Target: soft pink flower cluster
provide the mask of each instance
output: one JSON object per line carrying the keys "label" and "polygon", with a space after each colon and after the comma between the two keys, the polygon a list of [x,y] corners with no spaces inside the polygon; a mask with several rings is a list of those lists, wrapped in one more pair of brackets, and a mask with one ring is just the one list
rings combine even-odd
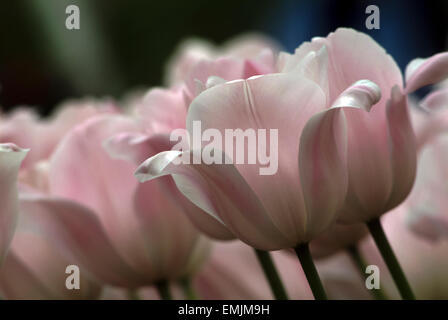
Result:
{"label": "soft pink flower cluster", "polygon": [[[24,107],[0,118],[0,296],[10,299],[71,299],[122,298],[138,289],[140,297],[159,298],[151,289],[167,281],[172,285],[177,298],[185,298],[179,285],[190,280],[200,299],[271,299],[273,295],[250,247],[267,251],[291,249],[308,242],[330,299],[371,298],[361,275],[347,255],[347,247],[359,246],[369,264],[377,264],[382,272],[381,282],[390,297],[399,297],[364,225],[390,211],[381,222],[418,298],[448,298],[447,266],[448,204],[448,90],[442,86],[420,103],[411,103],[407,96],[421,87],[437,83],[448,76],[448,52],[410,61],[404,77],[392,57],[369,36],[351,29],[341,28],[323,38],[315,38],[300,45],[293,54],[281,52],[275,42],[257,35],[241,37],[220,47],[199,41],[185,42],[167,65],[166,87],[155,88],[127,103],[104,100],[71,101],[59,107],[55,116],[45,120]],[[195,121],[200,121],[202,128],[224,133],[227,129],[278,129],[278,171],[271,175],[259,175],[259,164],[176,163],[176,159],[193,156],[195,150],[174,150],[170,134],[177,129],[184,129],[191,135]],[[287,252],[278,251],[273,257],[291,299],[309,299],[313,297],[299,262]],[[69,290],[66,286],[66,268],[69,264],[79,266],[81,277],[80,290]],[[212,155],[223,158],[234,156],[214,147]]]}

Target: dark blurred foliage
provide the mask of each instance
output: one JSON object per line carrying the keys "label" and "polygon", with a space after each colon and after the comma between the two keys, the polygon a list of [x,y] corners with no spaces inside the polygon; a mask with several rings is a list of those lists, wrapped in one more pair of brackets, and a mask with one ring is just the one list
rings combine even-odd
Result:
{"label": "dark blurred foliage", "polygon": [[[402,69],[414,57],[425,57],[446,49],[448,1],[404,1],[320,0],[286,1],[236,0],[217,1],[207,0],[172,1],[168,0],[133,0],[123,1],[101,0],[2,0],[0,6],[0,103],[6,111],[17,105],[33,105],[46,115],[58,103],[67,98],[87,95],[120,97],[131,89],[161,85],[166,61],[183,38],[197,36],[220,43],[236,35],[249,31],[261,31],[277,39],[288,51],[292,51],[302,42],[317,36],[325,36],[339,26],[353,27],[372,36],[392,54]],[[70,4],[78,5],[81,12],[81,30],[70,30],[65,29],[65,7]],[[380,7],[381,30],[367,30],[364,25],[366,17],[365,9],[370,3]]]}

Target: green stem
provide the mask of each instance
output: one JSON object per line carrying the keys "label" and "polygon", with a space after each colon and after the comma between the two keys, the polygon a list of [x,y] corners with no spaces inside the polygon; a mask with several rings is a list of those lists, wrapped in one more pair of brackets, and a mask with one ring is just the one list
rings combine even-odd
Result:
{"label": "green stem", "polygon": [[180,282],[182,288],[186,299],[189,300],[197,300],[198,298],[198,297],[192,285],[191,279],[189,277],[182,279]]}
{"label": "green stem", "polygon": [[381,224],[380,220],[376,218],[367,223],[368,228],[382,256],[401,295],[402,299],[409,300],[415,300],[415,297],[403,271],[388,241]]}
{"label": "green stem", "polygon": [[309,284],[312,292],[316,300],[327,300],[327,297],[318,273],[311,256],[308,243],[298,245],[295,249],[295,251],[300,262]]}
{"label": "green stem", "polygon": [[[361,277],[365,277],[365,271],[367,267],[367,265],[360,252],[356,245],[352,245],[346,248],[352,260],[355,265],[359,270]],[[377,300],[386,300],[388,299],[386,295],[382,289],[381,288],[379,289],[375,289],[369,290],[374,298]]]}
{"label": "green stem", "polygon": [[269,252],[261,250],[254,249],[259,262],[269,283],[272,292],[276,300],[289,300],[285,289],[275,266],[273,262]]}
{"label": "green stem", "polygon": [[172,300],[172,296],[170,290],[169,285],[167,281],[161,281],[157,283],[156,282],[156,287],[161,299],[164,300]]}
{"label": "green stem", "polygon": [[130,289],[127,291],[128,299],[131,300],[140,300],[140,298],[138,294],[138,290],[136,289]]}

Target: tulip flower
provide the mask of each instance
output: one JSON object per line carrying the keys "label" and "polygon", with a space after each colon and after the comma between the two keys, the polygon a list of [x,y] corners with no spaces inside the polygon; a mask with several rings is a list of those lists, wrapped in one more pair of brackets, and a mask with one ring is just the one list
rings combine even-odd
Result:
{"label": "tulip flower", "polygon": [[17,181],[19,168],[28,151],[20,148],[14,144],[10,143],[0,143],[0,201],[1,205],[0,214],[0,267],[5,256],[13,236],[16,224],[18,212],[18,200]]}
{"label": "tulip flower", "polygon": [[205,89],[207,80],[212,76],[218,77],[227,80],[232,80],[244,78],[249,78],[250,76],[275,72],[276,67],[274,55],[278,50],[279,46],[272,40],[260,35],[254,34],[246,34],[231,40],[218,47],[204,41],[191,39],[182,43],[177,51],[169,61],[167,67],[167,81],[169,86],[185,84],[183,91],[188,105],[194,97],[204,89]]}
{"label": "tulip flower", "polygon": [[[249,77],[256,74],[269,73],[275,71],[275,61],[273,53],[277,50],[273,42],[257,36],[249,35],[234,40],[220,48],[213,48],[209,45],[202,42],[185,42],[169,64],[170,68],[168,74],[172,87],[168,89],[156,88],[152,89],[138,102],[134,103],[134,108],[143,128],[142,132],[137,133],[123,132],[107,141],[106,147],[111,155],[117,158],[123,158],[140,164],[143,160],[161,151],[170,150],[173,146],[173,142],[169,140],[171,133],[175,130],[185,127],[186,113],[189,104],[194,97],[207,88],[227,80],[232,80]],[[236,237],[218,221],[208,215],[195,214],[201,210],[187,210],[190,220],[207,235],[220,240],[228,240]],[[268,253],[258,251],[257,255],[260,259],[264,259],[264,266],[268,267],[275,275],[275,268]],[[276,274],[271,280],[279,287],[279,278]],[[285,293],[282,289],[279,298],[285,299]]]}
{"label": "tulip flower", "polygon": [[68,101],[56,108],[56,112],[48,118],[42,118],[31,109],[21,107],[10,114],[0,115],[0,142],[11,142],[22,147],[30,150],[22,165],[22,169],[30,168],[37,162],[47,160],[53,152],[62,136],[74,126],[78,123],[88,118],[101,113],[110,113],[115,112],[115,107],[113,103],[109,101],[98,101],[85,99],[77,101]]}
{"label": "tulip flower", "polygon": [[[191,150],[162,152],[144,162],[135,173],[141,182],[163,175],[172,174],[180,191],[194,203],[222,223],[234,234],[253,247],[264,250],[272,250],[295,247],[308,242],[326,229],[334,220],[345,198],[347,181],[345,157],[346,151],[346,133],[343,109],[347,107],[356,112],[367,112],[380,98],[379,88],[371,81],[360,81],[347,88],[335,101],[327,101],[321,85],[313,80],[318,79],[325,86],[326,78],[319,78],[318,69],[308,77],[300,73],[271,74],[217,85],[201,93],[190,105],[187,118],[187,127],[191,135],[194,121],[200,121],[204,129],[216,129],[223,133],[227,129],[246,128],[267,129],[278,129],[278,172],[272,175],[260,175],[258,166],[242,164],[172,164],[174,160]],[[223,149],[215,148],[215,154],[219,154]],[[315,65],[316,61],[311,59],[310,66]]]}
{"label": "tulip flower", "polygon": [[[292,56],[285,55],[280,61],[285,71],[297,68],[310,54],[319,52],[323,47],[327,48],[329,59],[327,74],[329,81],[327,96],[331,99],[339,94],[347,84],[360,77],[373,81],[380,87],[383,94],[382,98],[369,114],[364,113],[352,114],[347,111],[348,143],[347,165],[349,174],[348,190],[345,204],[338,219],[346,223],[367,222],[368,226],[394,275],[404,297],[413,298],[411,290],[392,251],[385,238],[379,220],[380,216],[400,204],[408,195],[415,179],[416,163],[416,143],[410,122],[405,94],[409,94],[422,87],[443,80],[448,74],[448,53],[437,54],[427,59],[414,59],[406,69],[406,87],[402,87],[403,82],[401,72],[391,57],[368,36],[349,29],[339,29],[325,38],[315,38],[312,42],[301,45]],[[355,48],[350,44],[357,43]]]}
{"label": "tulip flower", "polygon": [[24,196],[21,201],[21,212],[20,221],[9,251],[0,270],[0,292],[2,297],[8,299],[94,299],[98,298],[102,288],[83,270],[79,273],[79,289],[73,288],[69,289],[66,285],[67,279],[70,275],[66,273],[67,267],[74,263],[70,260],[55,242],[50,240],[45,233],[40,232],[40,222],[35,216],[27,214],[30,201],[29,197]]}
{"label": "tulip flower", "polygon": [[90,119],[78,125],[65,136],[51,157],[48,167],[48,193],[30,199],[27,205],[28,214],[33,215],[42,222],[43,230],[53,241],[57,241],[65,252],[69,252],[75,261],[103,283],[129,288],[158,284],[190,275],[196,270],[207,251],[207,243],[190,223],[184,211],[193,206],[187,202],[184,207],[178,199],[180,196],[172,181],[166,179],[145,185],[139,185],[131,173],[137,168],[133,163],[120,159],[113,159],[102,145],[107,139],[121,132],[136,132],[138,127],[132,118],[119,115],[105,115]]}

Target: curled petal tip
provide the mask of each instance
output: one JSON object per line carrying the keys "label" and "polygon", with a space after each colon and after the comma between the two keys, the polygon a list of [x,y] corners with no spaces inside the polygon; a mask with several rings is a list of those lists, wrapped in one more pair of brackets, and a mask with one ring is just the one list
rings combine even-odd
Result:
{"label": "curled petal tip", "polygon": [[359,80],[346,89],[336,100],[333,105],[333,107],[354,107],[363,109],[369,112],[373,105],[380,101],[381,97],[381,90],[379,86],[375,83],[369,80]]}
{"label": "curled petal tip", "polygon": [[146,160],[138,167],[134,173],[135,176],[141,183],[158,177],[164,175],[164,171],[165,167],[172,163],[175,158],[179,157],[183,153],[180,151],[175,151],[165,151],[158,154]]}
{"label": "curled petal tip", "polygon": [[0,152],[21,152],[26,153],[31,149],[23,148],[22,148],[13,143],[1,143],[0,146]]}

